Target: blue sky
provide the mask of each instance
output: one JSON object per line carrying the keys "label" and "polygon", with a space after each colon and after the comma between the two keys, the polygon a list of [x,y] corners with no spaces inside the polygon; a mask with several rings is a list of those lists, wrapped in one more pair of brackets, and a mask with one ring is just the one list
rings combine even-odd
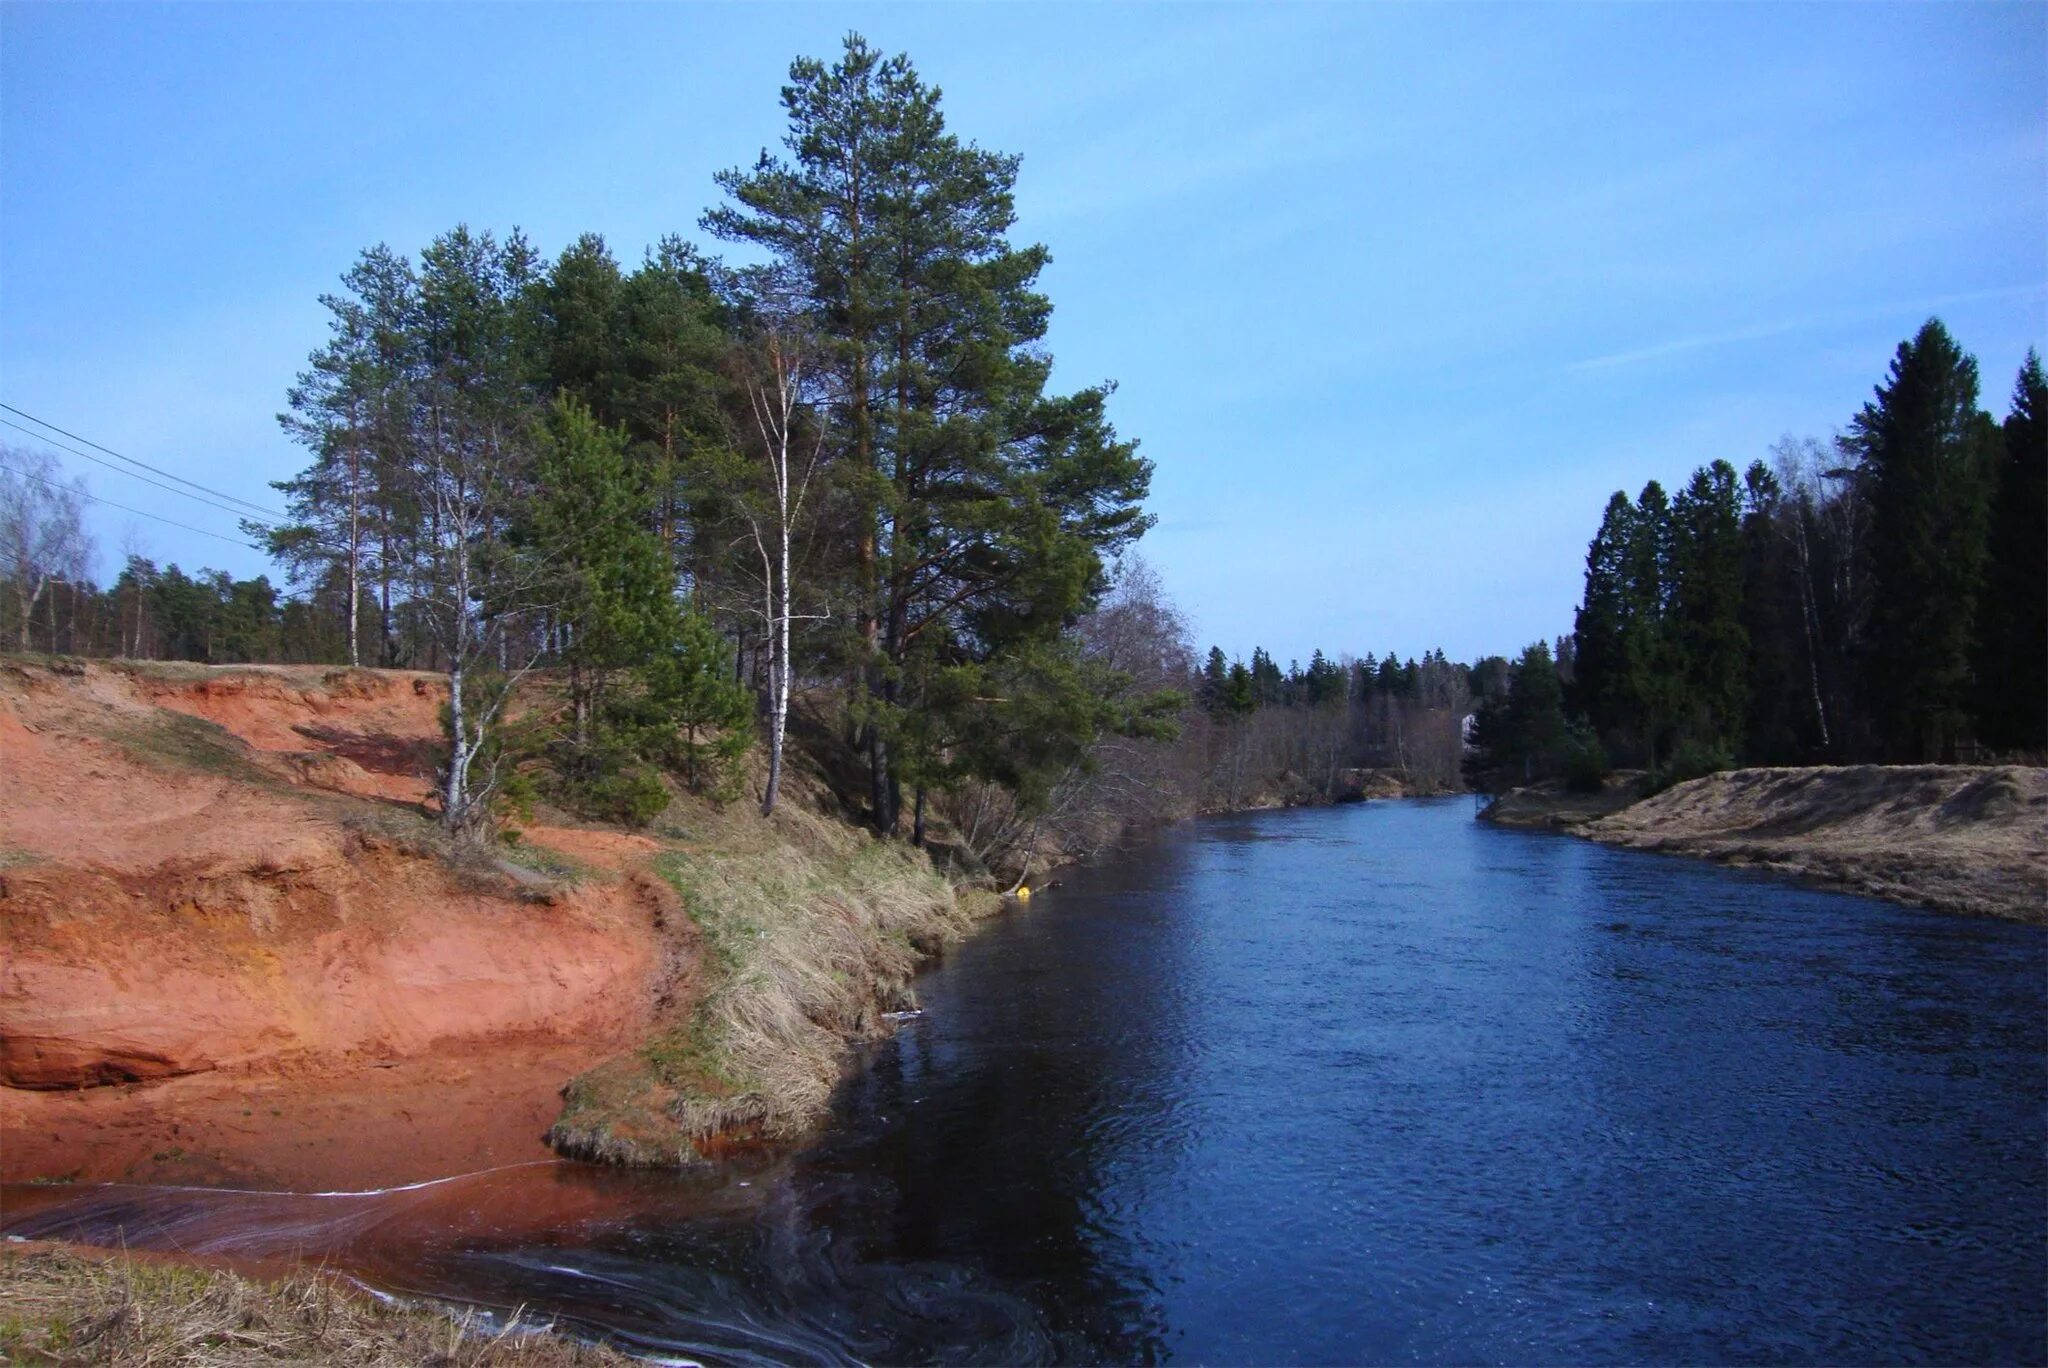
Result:
{"label": "blue sky", "polygon": [[[452,224],[525,229],[546,252],[596,230],[628,261],[666,231],[693,236],[716,172],[780,139],[778,91],[792,56],[831,55],[849,27],[912,56],[964,136],[1022,157],[1019,236],[1048,243],[1059,384],[1119,380],[1113,415],[1157,463],[1148,556],[1209,641],[1236,653],[1503,651],[1569,628],[1587,540],[1607,493],[1723,457],[1744,465],[1784,433],[1827,435],[1864,402],[1898,341],[1936,311],[1983,363],[1987,401],[2000,414],[2024,349],[2048,339],[2048,11],[2043,5],[1231,6],[96,6],[12,3],[0,8],[0,399],[109,446],[259,502],[304,462],[274,423],[287,383],[325,331],[317,297],[373,241],[412,251]],[[96,510],[103,574],[129,538],[154,558],[255,572],[260,556],[139,518]],[[66,457],[96,495],[230,532],[230,517]]]}

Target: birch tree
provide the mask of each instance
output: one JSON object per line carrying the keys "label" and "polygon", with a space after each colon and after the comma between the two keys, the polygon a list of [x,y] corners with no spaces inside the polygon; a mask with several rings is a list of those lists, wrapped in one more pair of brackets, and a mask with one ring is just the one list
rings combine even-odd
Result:
{"label": "birch tree", "polygon": [[0,554],[13,585],[19,614],[19,650],[31,650],[31,621],[35,609],[54,582],[84,580],[89,570],[93,548],[83,523],[84,485],[77,477],[66,482],[59,462],[47,453],[14,446],[0,446]]}
{"label": "birch tree", "polygon": [[762,801],[763,816],[773,815],[782,773],[789,703],[794,680],[793,622],[824,617],[823,613],[795,613],[792,548],[823,453],[825,429],[807,393],[813,377],[804,336],[797,326],[772,322],[762,328],[743,386],[758,456],[766,477],[766,500],[743,499],[738,503],[760,565],[761,614],[768,634],[769,736],[768,771]]}

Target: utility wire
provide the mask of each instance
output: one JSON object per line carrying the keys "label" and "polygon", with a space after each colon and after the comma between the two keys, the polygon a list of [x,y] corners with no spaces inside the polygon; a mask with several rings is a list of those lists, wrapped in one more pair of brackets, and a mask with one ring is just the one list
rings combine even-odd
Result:
{"label": "utility wire", "polygon": [[[159,488],[226,511],[273,532],[292,524],[285,516],[232,495],[211,488],[127,456],[1,401],[0,408],[128,463],[265,515],[263,520],[250,518],[238,509],[135,474],[4,418],[0,424],[67,452]],[[172,520],[63,485],[25,471],[16,472],[68,491],[80,493],[90,501],[261,552],[267,549],[226,535]],[[532,571],[543,570],[570,552],[576,540],[639,516],[629,510],[603,520],[591,528],[570,530],[553,549],[531,548],[540,552],[538,564],[528,568]],[[347,550],[344,546],[316,536],[314,541],[333,550]],[[0,469],[15,469],[1,464]]]}
{"label": "utility wire", "polygon": [[1,463],[0,468],[86,499],[118,510],[152,519],[180,529],[204,535],[252,550],[262,551],[260,547],[220,533],[196,527],[96,496],[82,489]]}
{"label": "utility wire", "polygon": [[290,521],[285,515],[230,494],[187,479],[174,473],[128,456],[10,405],[0,402],[0,408],[38,425],[85,444],[103,453],[191,488],[249,509],[281,524]]}
{"label": "utility wire", "polygon": [[0,426],[11,428],[38,441],[126,476],[175,494],[233,514],[243,520],[269,529],[272,525],[266,521],[255,519],[241,509],[201,495],[190,492],[123,468],[86,452],[54,440],[8,419],[0,418]]}

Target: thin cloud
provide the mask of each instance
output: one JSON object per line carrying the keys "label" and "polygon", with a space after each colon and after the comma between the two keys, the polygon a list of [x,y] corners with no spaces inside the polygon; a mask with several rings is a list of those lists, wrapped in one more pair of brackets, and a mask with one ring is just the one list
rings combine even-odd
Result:
{"label": "thin cloud", "polygon": [[1827,314],[1780,321],[1688,337],[1573,362],[1564,368],[1566,372],[1580,372],[1613,368],[1697,350],[1813,330],[1862,323],[1910,313],[1927,313],[1956,304],[2048,293],[2048,285],[2030,284],[1991,288],[1950,294],[1914,303],[1889,305],[1865,310]]}

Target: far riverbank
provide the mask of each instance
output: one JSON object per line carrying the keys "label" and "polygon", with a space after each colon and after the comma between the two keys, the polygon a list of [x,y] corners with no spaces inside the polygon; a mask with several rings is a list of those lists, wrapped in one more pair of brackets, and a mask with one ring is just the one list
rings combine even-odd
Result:
{"label": "far riverbank", "polygon": [[2048,769],[2024,766],[1867,766],[1745,769],[1709,775],[1638,801],[1630,784],[1614,780],[1599,794],[1574,794],[1558,783],[1516,789],[1495,799],[1481,817],[1499,825],[1556,829],[1635,849],[1702,856],[1732,865],[1761,868],[1900,903],[2037,923],[2048,922]]}

